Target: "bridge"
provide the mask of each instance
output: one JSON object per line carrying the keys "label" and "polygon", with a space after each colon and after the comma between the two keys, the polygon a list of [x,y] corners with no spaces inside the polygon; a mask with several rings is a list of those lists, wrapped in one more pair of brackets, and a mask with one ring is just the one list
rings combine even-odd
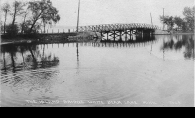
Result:
{"label": "bridge", "polygon": [[[85,32],[89,31],[102,33],[101,34],[103,37],[101,41],[120,41],[118,42],[125,41],[134,42],[135,39],[140,41],[152,38],[154,36],[152,35],[161,34],[169,34],[168,32],[164,31],[161,30],[161,28],[155,25],[147,24],[135,23],[131,23],[133,24],[106,24],[100,25],[82,26],[78,27],[78,31],[81,32]],[[34,40],[40,39],[40,41],[45,42],[53,42],[68,41],[68,37],[71,36],[75,36],[79,33],[73,31],[73,32],[68,31],[70,32],[65,33],[63,29],[63,32],[59,32],[59,30],[58,29],[58,33],[48,33],[48,31],[47,29],[47,33],[42,33],[42,32],[35,35],[36,34],[19,34],[13,38],[18,39],[16,38],[21,39],[36,39]],[[8,35],[1,35],[1,38],[4,39],[8,39],[11,37]],[[80,38],[76,41],[83,41],[83,38],[81,37],[77,37]]]}
{"label": "bridge", "polygon": [[98,32],[101,33],[105,40],[112,39],[115,41],[116,39],[121,40],[125,38],[125,40],[129,40],[131,38],[133,34],[139,36],[143,37],[146,36],[150,36],[157,33],[155,32],[158,31],[162,31],[163,33],[161,34],[164,34],[165,33],[161,30],[161,28],[155,25],[147,24],[136,23],[133,23],[129,24],[108,24],[98,25],[84,26],[80,26],[78,29],[79,32],[83,32],[88,31]]}

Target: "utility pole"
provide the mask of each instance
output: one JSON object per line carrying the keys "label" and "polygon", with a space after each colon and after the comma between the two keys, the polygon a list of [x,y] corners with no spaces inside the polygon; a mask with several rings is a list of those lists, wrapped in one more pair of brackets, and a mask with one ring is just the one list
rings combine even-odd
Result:
{"label": "utility pole", "polygon": [[151,23],[153,27],[153,22],[152,15],[150,12],[151,22]]}
{"label": "utility pole", "polygon": [[80,11],[80,0],[79,0],[78,7],[78,14],[77,21],[77,25],[76,32],[78,32],[79,23]]}

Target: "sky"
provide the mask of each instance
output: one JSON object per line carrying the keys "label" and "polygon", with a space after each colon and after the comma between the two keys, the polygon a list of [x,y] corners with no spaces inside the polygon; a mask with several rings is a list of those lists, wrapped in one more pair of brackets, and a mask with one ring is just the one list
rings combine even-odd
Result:
{"label": "sky", "polygon": [[[150,13],[152,14],[153,24],[162,27],[162,25],[159,19],[159,16],[163,14],[163,7],[165,10],[165,15],[179,16],[183,17],[182,13],[184,8],[185,7],[187,6],[191,7],[195,5],[194,0],[81,0],[80,19],[80,26],[93,25],[105,24],[124,23],[144,23],[151,24],[151,20]],[[75,27],[77,23],[77,13],[78,1],[80,0],[51,0],[53,4],[53,6],[57,8],[61,17],[61,18],[60,22],[56,25],[58,27],[73,26]],[[13,0],[1,0],[1,5],[2,3],[15,1]],[[30,1],[28,0],[18,0],[21,1]]]}

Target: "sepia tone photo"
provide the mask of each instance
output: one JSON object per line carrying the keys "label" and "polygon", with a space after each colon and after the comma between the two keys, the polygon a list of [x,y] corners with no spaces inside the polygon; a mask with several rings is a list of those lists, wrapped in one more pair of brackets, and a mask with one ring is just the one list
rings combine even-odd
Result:
{"label": "sepia tone photo", "polygon": [[0,46],[0,70],[0,78],[1,82],[0,87],[0,107],[194,107],[194,62],[195,58],[194,49],[194,32],[195,4],[194,0],[0,0],[1,35]]}

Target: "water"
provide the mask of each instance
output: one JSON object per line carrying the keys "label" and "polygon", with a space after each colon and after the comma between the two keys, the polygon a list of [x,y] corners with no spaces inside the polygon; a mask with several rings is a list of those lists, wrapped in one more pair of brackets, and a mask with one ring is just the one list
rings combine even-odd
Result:
{"label": "water", "polygon": [[3,45],[1,48],[1,106],[28,107],[34,106],[37,107],[43,106],[49,107],[66,106],[70,107],[75,106],[81,107],[92,106],[98,106],[105,107],[109,106],[140,107],[148,107],[153,106],[161,107],[166,106],[168,107],[193,106],[194,104],[194,42],[193,35],[161,36],[160,35],[152,38],[146,38],[141,41],[139,39],[126,42],[105,42],[94,44],[96,43],[76,43],[54,44],[13,44]]}

